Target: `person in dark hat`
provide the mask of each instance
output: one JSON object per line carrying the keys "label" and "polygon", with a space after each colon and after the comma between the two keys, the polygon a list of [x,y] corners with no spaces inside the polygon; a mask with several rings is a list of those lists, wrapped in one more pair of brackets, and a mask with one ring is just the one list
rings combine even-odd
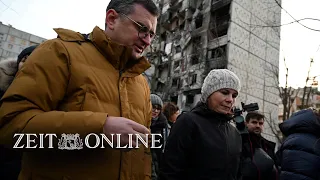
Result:
{"label": "person in dark hat", "polygon": [[[151,94],[150,97],[151,102],[152,106],[152,118],[151,125],[150,130],[151,128],[151,133],[156,134],[161,134],[162,136],[160,139],[160,143],[162,146],[161,148],[157,148],[151,149],[152,157],[152,173],[151,178],[152,180],[156,180],[158,178],[159,168],[159,167],[161,163],[164,145],[165,144],[165,140],[167,137],[166,133],[163,132],[167,132],[168,124],[167,120],[162,111],[163,106],[163,102],[161,98],[157,95],[155,94]],[[155,145],[158,146],[159,144]]]}
{"label": "person in dark hat", "polygon": [[[16,74],[18,71],[22,66],[27,59],[28,57],[37,46],[31,46],[26,48],[19,54],[17,59],[14,58],[2,60],[0,63],[0,98],[3,98],[2,97],[14,79]],[[18,176],[20,172],[21,166],[21,158],[22,156],[20,152],[3,147],[5,146],[0,145],[0,179],[10,180],[14,180],[18,179]]]}
{"label": "person in dark hat", "polygon": [[23,50],[18,56],[17,63],[17,68],[20,69],[21,69],[22,65],[24,64],[28,57],[38,45],[35,45],[28,47]]}

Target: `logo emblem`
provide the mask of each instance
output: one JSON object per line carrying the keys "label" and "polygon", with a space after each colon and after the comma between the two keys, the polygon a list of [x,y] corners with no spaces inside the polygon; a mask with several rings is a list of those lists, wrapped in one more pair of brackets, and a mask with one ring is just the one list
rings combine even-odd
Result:
{"label": "logo emblem", "polygon": [[81,139],[79,134],[78,133],[74,134],[67,134],[63,133],[60,138],[58,144],[58,149],[63,150],[78,150],[83,149],[83,144],[82,139]]}

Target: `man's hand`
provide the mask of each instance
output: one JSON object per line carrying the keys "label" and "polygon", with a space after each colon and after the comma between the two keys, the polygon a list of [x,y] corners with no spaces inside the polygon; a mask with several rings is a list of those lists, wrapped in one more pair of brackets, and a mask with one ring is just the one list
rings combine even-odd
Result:
{"label": "man's hand", "polygon": [[129,134],[132,134],[132,147],[136,147],[136,134],[140,134],[140,135],[146,142],[146,134],[150,134],[150,131],[144,126],[129,119],[122,117],[113,117],[109,116],[106,120],[103,129],[104,134],[110,139],[112,138],[111,134],[114,134],[113,137],[113,142],[117,144],[117,136],[116,134],[121,134],[121,139],[120,143],[121,147],[125,146],[125,145],[129,144]]}

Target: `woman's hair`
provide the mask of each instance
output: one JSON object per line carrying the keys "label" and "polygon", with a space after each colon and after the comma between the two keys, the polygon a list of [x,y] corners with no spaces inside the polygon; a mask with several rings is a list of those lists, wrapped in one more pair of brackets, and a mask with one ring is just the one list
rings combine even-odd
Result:
{"label": "woman's hair", "polygon": [[171,102],[167,103],[166,103],[163,108],[163,113],[169,122],[171,116],[177,112],[178,110],[179,112],[179,107],[173,103]]}

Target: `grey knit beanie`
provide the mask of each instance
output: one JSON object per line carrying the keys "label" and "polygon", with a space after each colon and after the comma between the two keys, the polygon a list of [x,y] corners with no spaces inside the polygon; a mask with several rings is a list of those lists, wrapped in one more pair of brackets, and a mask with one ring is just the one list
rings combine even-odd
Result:
{"label": "grey knit beanie", "polygon": [[161,105],[159,106],[163,107],[163,102],[161,98],[157,95],[155,94],[151,94],[151,97],[150,95],[152,105]]}
{"label": "grey knit beanie", "polygon": [[236,74],[227,69],[213,69],[215,70],[211,70],[204,80],[201,91],[201,101],[205,103],[210,95],[215,92],[221,89],[227,88],[236,90],[238,92],[240,91],[241,87],[240,81]]}

